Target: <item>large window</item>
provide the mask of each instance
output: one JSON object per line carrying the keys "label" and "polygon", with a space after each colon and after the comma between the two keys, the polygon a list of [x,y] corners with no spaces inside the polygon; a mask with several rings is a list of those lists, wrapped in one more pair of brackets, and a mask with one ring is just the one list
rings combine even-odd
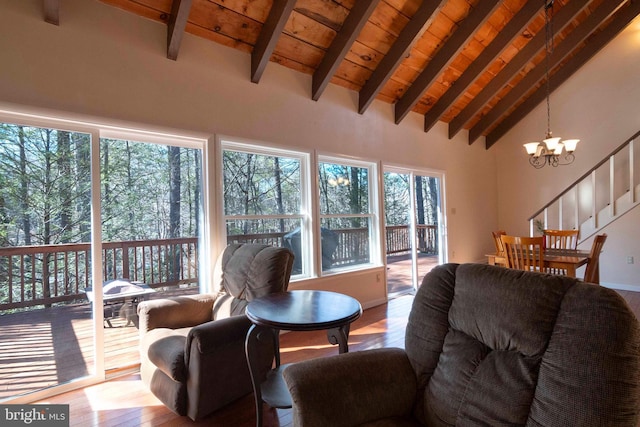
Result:
{"label": "large window", "polygon": [[[204,139],[115,128],[102,129],[93,124],[3,112],[0,118],[0,303],[0,359],[8,362],[0,374],[0,399],[38,398],[101,380],[115,372],[137,366],[139,362],[136,304],[142,299],[197,293],[204,276],[200,272],[200,257],[208,258],[208,249],[201,243],[202,225],[206,220],[201,162],[206,149]],[[135,286],[145,288],[145,293],[133,296],[129,290]]]}
{"label": "large window", "polygon": [[308,154],[272,149],[226,141],[222,141],[222,166],[223,208],[224,224],[227,243],[261,243],[290,248],[295,254],[293,275],[310,275],[310,235],[308,215]]}
{"label": "large window", "polygon": [[318,179],[321,237],[322,271],[327,271],[364,264],[370,264],[376,255],[377,246],[374,206],[377,206],[373,197],[377,193],[374,189],[375,177],[375,164],[359,162],[321,156],[318,163]]}

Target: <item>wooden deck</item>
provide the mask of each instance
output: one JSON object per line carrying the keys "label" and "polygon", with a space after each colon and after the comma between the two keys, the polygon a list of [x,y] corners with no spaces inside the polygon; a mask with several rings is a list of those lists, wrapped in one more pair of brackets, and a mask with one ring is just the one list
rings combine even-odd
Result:
{"label": "wooden deck", "polygon": [[[411,254],[400,254],[398,255],[391,255],[387,256],[387,279],[388,295],[395,296],[413,291],[412,281],[411,258]],[[438,264],[438,255],[433,255],[418,253],[418,274],[419,280],[434,267]]]}
{"label": "wooden deck", "polygon": [[[90,302],[8,314],[0,316],[0,400],[24,394],[69,381],[90,374],[94,364],[93,353],[93,322]],[[105,366],[107,370],[139,365],[138,348],[138,329],[123,318],[117,317],[111,320],[112,327],[104,326],[105,340]],[[193,288],[154,293],[153,298],[182,294],[196,293],[197,289]]]}

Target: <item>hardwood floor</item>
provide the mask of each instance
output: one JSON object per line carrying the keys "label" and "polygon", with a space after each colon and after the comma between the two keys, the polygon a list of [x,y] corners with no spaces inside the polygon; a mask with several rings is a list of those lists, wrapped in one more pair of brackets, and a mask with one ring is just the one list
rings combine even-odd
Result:
{"label": "hardwood floor", "polygon": [[[87,300],[75,304],[11,313],[0,313],[0,400],[27,394],[90,374],[94,365],[94,324],[92,318],[91,305]],[[103,329],[105,365],[108,375],[139,364],[138,346],[140,334],[133,324],[118,316],[118,310],[114,310],[115,315]],[[411,276],[411,259],[406,255],[397,255],[389,258],[387,278],[389,293],[396,296],[413,291]],[[195,293],[197,288],[172,288],[168,290],[159,290],[147,298],[152,299]],[[437,264],[438,256],[419,254],[418,271],[422,276]],[[31,333],[25,334],[27,328]]]}
{"label": "hardwood floor", "polygon": [[[158,401],[142,384],[138,374],[132,374],[97,385],[56,396],[36,403],[59,404],[70,404],[70,425],[79,427],[98,426],[102,427],[129,426],[198,426],[251,427],[255,426],[255,415],[253,395],[249,395],[200,422],[194,422],[186,417],[180,417],[174,414]],[[359,351],[372,348],[404,346],[404,332],[413,297],[409,294],[391,300],[386,304],[366,310],[361,317],[352,324],[349,340],[350,351]],[[328,343],[325,331],[289,332],[281,336],[281,351],[282,363],[290,363],[312,358],[321,357],[337,354],[337,347]],[[291,410],[272,409],[263,404],[264,427],[291,426]]]}
{"label": "hardwood floor", "polygon": [[[176,416],[165,407],[150,393],[142,385],[138,374],[131,374],[105,383],[53,397],[36,403],[59,404],[70,404],[70,425],[83,427],[94,426],[107,427],[124,426],[198,426],[253,427],[255,423],[253,396],[249,395],[219,411],[212,416],[199,422],[193,422],[186,417]],[[386,304],[366,310],[361,318],[354,322],[349,339],[350,351],[359,351],[372,348],[404,346],[404,332],[413,297],[409,294],[391,300]],[[324,332],[291,332],[281,336],[282,362],[289,363],[312,358],[329,356],[337,353],[337,348],[328,343]],[[264,427],[283,427],[292,425],[291,410],[270,409],[263,405]],[[638,318],[640,318],[640,292],[618,291],[626,300]]]}

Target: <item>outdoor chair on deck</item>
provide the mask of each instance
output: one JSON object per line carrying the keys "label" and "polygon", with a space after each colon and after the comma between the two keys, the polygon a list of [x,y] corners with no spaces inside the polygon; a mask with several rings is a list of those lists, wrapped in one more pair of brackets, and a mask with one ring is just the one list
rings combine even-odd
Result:
{"label": "outdoor chair on deck", "polygon": [[[253,388],[244,350],[245,338],[251,323],[244,313],[246,305],[253,299],[287,290],[292,269],[294,255],[289,249],[255,244],[234,244],[226,247],[216,262],[211,293],[146,301],[139,304],[141,375],[143,383],[168,407],[178,415],[187,415],[193,420],[198,420],[237,399],[252,392]],[[265,337],[259,351],[263,356],[257,365],[266,373],[270,369],[274,354],[273,337]]]}

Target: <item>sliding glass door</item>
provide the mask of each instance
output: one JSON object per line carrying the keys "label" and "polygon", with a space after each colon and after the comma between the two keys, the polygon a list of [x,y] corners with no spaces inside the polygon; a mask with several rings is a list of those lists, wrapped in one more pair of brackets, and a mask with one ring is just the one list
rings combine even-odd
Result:
{"label": "sliding glass door", "polygon": [[94,315],[84,290],[92,285],[91,168],[92,134],[77,131],[10,123],[0,123],[0,332],[0,400],[13,398],[70,382],[96,373],[94,361]]}
{"label": "sliding glass door", "polygon": [[142,300],[199,292],[207,266],[201,267],[200,259],[207,250],[202,241],[205,212],[202,165],[205,147],[203,140],[133,131],[103,131],[93,125],[8,113],[3,116],[0,128],[0,402],[23,403],[98,381],[124,369],[137,369],[139,363],[137,305]]}
{"label": "sliding glass door", "polygon": [[384,174],[384,194],[387,278],[388,292],[390,296],[411,292],[417,287],[424,276],[435,266],[444,262],[445,244],[444,237],[444,228],[441,205],[442,183],[442,174],[426,173],[406,169],[386,167]]}
{"label": "sliding glass door", "polygon": [[101,308],[103,312],[105,370],[109,371],[135,366],[139,363],[137,319],[136,309],[139,302],[148,299],[197,293],[199,289],[199,270],[202,211],[202,150],[169,143],[143,142],[122,138],[101,138],[100,143],[100,169],[103,300]]}

